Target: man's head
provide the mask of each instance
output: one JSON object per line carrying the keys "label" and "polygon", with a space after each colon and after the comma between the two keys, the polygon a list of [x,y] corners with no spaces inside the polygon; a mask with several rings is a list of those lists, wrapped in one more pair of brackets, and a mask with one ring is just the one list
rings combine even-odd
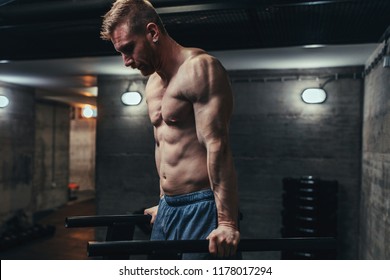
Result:
{"label": "man's head", "polygon": [[152,5],[149,1],[143,0],[117,0],[113,5],[109,12],[107,12],[103,18],[103,22],[101,32],[101,38],[105,40],[111,40],[112,33],[118,25],[127,22],[130,32],[139,35],[146,33],[146,27],[148,23],[155,23],[158,27],[161,34],[166,34],[166,31],[160,18]]}
{"label": "man's head", "polygon": [[117,0],[113,5],[110,11],[104,16],[101,35],[104,40],[111,40],[115,48],[122,56],[125,66],[135,68],[141,71],[142,74],[146,76],[155,72],[159,60],[156,49],[160,35],[167,35],[167,34],[160,18],[151,4],[145,0]]}

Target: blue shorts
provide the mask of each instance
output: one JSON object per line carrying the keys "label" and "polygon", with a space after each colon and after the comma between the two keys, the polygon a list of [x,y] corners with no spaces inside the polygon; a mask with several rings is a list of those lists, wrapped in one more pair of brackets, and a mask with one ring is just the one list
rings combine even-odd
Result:
{"label": "blue shorts", "polygon": [[[165,195],[161,198],[158,209],[158,213],[154,223],[151,236],[151,240],[198,240],[205,239],[217,226],[217,211],[213,192],[210,190],[203,190],[187,194],[171,196]],[[211,255],[207,253],[187,253],[182,256],[183,259],[212,259]]]}

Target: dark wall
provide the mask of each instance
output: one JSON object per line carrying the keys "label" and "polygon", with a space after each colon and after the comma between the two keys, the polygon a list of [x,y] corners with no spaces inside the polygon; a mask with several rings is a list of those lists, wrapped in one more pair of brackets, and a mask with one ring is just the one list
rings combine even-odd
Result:
{"label": "dark wall", "polygon": [[[145,100],[138,106],[127,106],[123,105],[120,98],[129,85],[129,77],[103,77],[98,78],[98,86],[99,90],[97,99],[98,105],[96,156],[96,185],[97,209],[99,214],[120,214],[131,213],[137,210],[157,204],[159,199],[159,183],[154,160],[154,145],[153,130],[148,117]],[[144,91],[144,81],[137,76],[131,90]]]}
{"label": "dark wall", "polygon": [[67,186],[68,182],[69,158],[69,107],[55,103],[46,103],[36,102],[35,98],[34,89],[7,84],[0,84],[0,94],[8,97],[10,102],[8,107],[0,108],[0,232],[6,229],[6,221],[13,218],[17,218],[19,222],[34,223],[34,216],[36,212],[52,209],[65,204],[68,200]]}
{"label": "dark wall", "polygon": [[[230,131],[234,156],[240,184],[241,210],[245,216],[242,222],[242,236],[248,238],[271,238],[280,237],[282,202],[282,178],[287,177],[299,178],[308,175],[318,177],[324,180],[337,180],[339,184],[338,202],[338,238],[340,242],[339,257],[343,259],[357,258],[359,194],[360,190],[361,117],[363,88],[363,79],[353,78],[360,76],[362,68],[336,68],[330,69],[275,71],[241,72],[231,73],[232,83],[235,96],[236,105]],[[305,104],[301,99],[301,92],[307,87],[317,87],[323,84],[328,96],[324,104]],[[278,258],[280,253],[250,253],[247,258]]]}
{"label": "dark wall", "polygon": [[35,125],[35,140],[34,171],[33,206],[36,212],[54,208],[65,204],[68,200],[69,166],[69,148],[70,118],[70,106],[52,102],[36,102]]}
{"label": "dark wall", "polygon": [[[235,162],[238,173],[240,196],[240,207],[244,217],[242,224],[242,238],[271,238],[280,237],[282,201],[282,178],[287,177],[296,177],[311,175],[327,180],[337,180],[339,184],[339,197],[338,228],[340,244],[339,258],[352,259],[357,257],[357,245],[360,180],[361,132],[363,84],[362,80],[358,78],[362,68],[337,68],[331,69],[271,71],[230,72],[235,98],[235,109],[231,124],[230,135]],[[154,160],[154,145],[152,128],[148,118],[144,101],[137,107],[127,107],[121,104],[120,97],[128,85],[128,81],[123,77],[99,77],[97,136],[97,205],[99,214],[123,214],[158,203],[158,181]],[[329,77],[337,77],[324,86],[329,96],[324,104],[309,105],[302,102],[300,95],[305,88],[325,83]],[[279,259],[280,253],[246,253],[244,258],[254,258]],[[143,93],[143,84],[139,81],[138,87]]]}
{"label": "dark wall", "polygon": [[[390,91],[390,68],[383,68],[383,59],[380,59],[374,68],[365,78],[364,117],[362,165],[361,222],[360,228],[361,232],[360,254],[360,258],[365,259],[390,259],[390,179]],[[378,47],[378,52],[373,54],[373,59],[384,49],[384,43]]]}
{"label": "dark wall", "polygon": [[34,115],[35,111],[33,90],[27,88],[14,86],[0,83],[0,94],[8,97],[10,104],[4,108],[0,108],[0,226],[6,220],[12,217],[18,211],[22,211],[31,217],[31,207],[33,176],[34,135]]}

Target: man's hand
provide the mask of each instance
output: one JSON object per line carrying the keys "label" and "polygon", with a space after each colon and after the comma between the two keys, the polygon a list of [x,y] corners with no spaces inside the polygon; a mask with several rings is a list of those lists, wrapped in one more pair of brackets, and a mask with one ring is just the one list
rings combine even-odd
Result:
{"label": "man's hand", "polygon": [[216,229],[211,232],[207,238],[209,241],[209,252],[213,255],[221,258],[234,256],[236,253],[238,244],[240,240],[240,235],[239,231],[235,228],[230,226],[223,225],[219,225]]}
{"label": "man's hand", "polygon": [[144,213],[145,215],[149,215],[153,218],[151,218],[151,222],[149,223],[153,224],[156,218],[158,210],[158,206],[153,206],[155,207],[148,208],[144,210]]}

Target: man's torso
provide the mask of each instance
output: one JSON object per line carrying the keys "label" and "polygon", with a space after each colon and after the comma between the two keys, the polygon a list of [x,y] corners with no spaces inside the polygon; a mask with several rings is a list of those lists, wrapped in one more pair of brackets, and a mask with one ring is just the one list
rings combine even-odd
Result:
{"label": "man's torso", "polygon": [[190,69],[186,60],[179,68],[168,84],[164,84],[160,77],[156,73],[151,77],[148,83],[146,95],[150,119],[154,127],[154,133],[156,144],[156,163],[160,179],[161,186],[165,194],[172,195],[188,193],[204,189],[210,188],[207,166],[207,159],[206,150],[204,146],[199,140],[197,136],[193,104],[183,93],[189,90],[194,90],[196,81],[191,78],[192,74]]}

